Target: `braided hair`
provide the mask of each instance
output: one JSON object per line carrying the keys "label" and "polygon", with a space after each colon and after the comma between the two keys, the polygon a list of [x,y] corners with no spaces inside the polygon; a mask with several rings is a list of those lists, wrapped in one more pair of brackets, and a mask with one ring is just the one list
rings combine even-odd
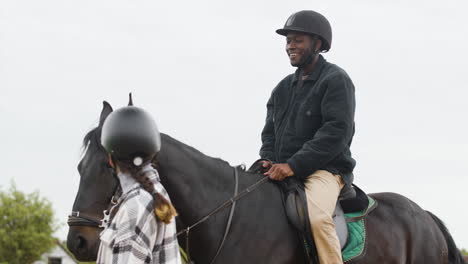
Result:
{"label": "braided hair", "polygon": [[157,219],[167,224],[171,221],[173,217],[177,216],[177,213],[174,207],[170,201],[166,199],[163,195],[155,190],[154,185],[148,175],[150,172],[142,170],[142,167],[150,162],[147,162],[137,167],[128,164],[128,163],[117,161],[116,164],[121,170],[129,173],[141,186],[145,190],[152,195],[154,203],[153,204],[154,211]]}

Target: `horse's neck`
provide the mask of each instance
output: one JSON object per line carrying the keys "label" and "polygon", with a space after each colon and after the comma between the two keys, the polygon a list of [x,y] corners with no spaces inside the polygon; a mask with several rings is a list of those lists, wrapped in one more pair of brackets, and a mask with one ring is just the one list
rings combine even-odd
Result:
{"label": "horse's neck", "polygon": [[[179,213],[180,224],[177,229],[182,229],[195,223],[204,217],[214,209],[233,196],[235,184],[233,168],[223,161],[208,157],[191,148],[164,135],[162,139],[162,150],[158,157],[162,182],[169,193],[170,197]],[[253,257],[253,263],[260,263],[267,258],[278,258],[280,263],[297,263],[297,257],[293,257],[299,247],[298,239],[288,223],[281,205],[281,196],[276,187],[271,183],[267,183],[237,202],[231,229],[224,250],[235,245],[244,255],[234,254],[219,260],[225,263],[243,263],[239,260],[249,255]],[[209,263],[214,256],[224,234],[230,210],[224,209],[209,218],[203,223],[190,230],[190,255],[200,263]],[[259,180],[262,176],[239,172],[239,193]],[[285,246],[281,243],[275,246],[276,251],[272,253],[270,249],[258,252],[257,247],[266,241],[285,241]],[[180,236],[181,241],[185,241],[185,236]],[[245,241],[241,246],[238,241]]]}
{"label": "horse's neck", "polygon": [[232,196],[234,189],[234,169],[225,162],[208,157],[190,147],[187,146],[170,138],[163,137],[163,148],[159,162],[162,181],[169,193],[170,197],[180,214],[180,218],[185,225],[189,225],[202,218],[213,209]]}

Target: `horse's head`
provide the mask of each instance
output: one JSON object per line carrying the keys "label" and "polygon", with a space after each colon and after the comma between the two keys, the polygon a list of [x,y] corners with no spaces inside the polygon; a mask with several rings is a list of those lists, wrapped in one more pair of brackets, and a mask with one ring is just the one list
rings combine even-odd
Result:
{"label": "horse's head", "polygon": [[[157,163],[161,182],[171,195],[171,201],[181,213],[177,219],[179,228],[184,228],[187,223],[192,223],[205,216],[208,208],[214,208],[225,195],[227,189],[232,190],[232,169],[227,162],[206,156],[197,150],[178,141],[165,134],[161,134],[162,147],[157,157]],[[83,142],[85,149],[84,155],[78,166],[78,170],[80,174],[80,182],[79,187],[68,223],[70,227],[67,240],[67,246],[79,261],[92,261],[96,260],[100,242],[99,235],[102,230],[99,226],[100,220],[104,218],[103,211],[108,209],[115,191],[119,184],[113,170],[110,166],[107,153],[101,143],[101,133],[104,122],[112,111],[112,107],[105,101],[98,126],[86,135]],[[206,231],[221,230],[224,223],[212,223],[207,229],[198,228],[191,233],[194,240],[205,241],[202,236]],[[207,243],[193,244],[193,255],[201,259],[206,252],[203,248]],[[208,187],[209,193],[204,192]],[[131,98],[128,105],[132,105]],[[206,175],[203,179],[200,175]],[[216,175],[216,180],[212,180]]]}
{"label": "horse's head", "polygon": [[104,102],[99,122],[99,126],[88,133],[83,142],[85,149],[85,153],[78,166],[78,170],[80,175],[80,185],[74,202],[72,215],[69,218],[69,231],[67,239],[67,245],[69,249],[79,261],[92,261],[96,259],[99,246],[99,234],[102,230],[99,226],[100,221],[103,217],[103,211],[107,209],[111,201],[113,195],[118,185],[118,181],[113,175],[112,169],[109,165],[107,155],[100,142],[101,132],[102,125],[109,114],[113,111],[111,106],[106,102]]}

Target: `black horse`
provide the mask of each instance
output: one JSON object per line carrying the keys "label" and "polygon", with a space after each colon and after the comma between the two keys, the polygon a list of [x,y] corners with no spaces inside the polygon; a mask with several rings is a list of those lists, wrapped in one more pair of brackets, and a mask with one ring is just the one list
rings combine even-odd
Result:
{"label": "black horse", "polygon": [[[364,253],[359,257],[346,263],[410,263],[423,264],[464,263],[462,257],[449,233],[441,221],[436,217],[405,197],[394,193],[379,193],[370,195],[380,204],[366,219],[367,240]],[[288,222],[282,206],[280,189],[273,182],[268,182],[238,201],[231,228],[223,249],[217,259],[217,263],[233,264],[246,263],[306,263],[306,258],[296,232]],[[179,213],[178,222],[179,230],[197,221],[233,195],[235,182],[232,167],[223,160],[209,157],[194,149],[168,136],[162,134],[162,148],[157,157],[157,164],[161,179]],[[100,143],[100,136],[102,124],[113,108],[105,101],[100,118],[99,126],[88,133],[83,141],[87,151],[78,166],[81,178],[78,192],[73,207],[75,222],[70,225],[67,242],[68,247],[79,260],[91,261],[96,259],[101,229],[92,221],[103,218],[103,212],[109,205],[114,192],[118,184],[109,167],[106,154]],[[229,210],[223,210],[190,231],[190,254],[195,263],[210,263],[222,239],[228,219]],[[258,181],[263,176],[239,171],[239,190],[243,190]],[[186,244],[179,240],[183,248]]]}

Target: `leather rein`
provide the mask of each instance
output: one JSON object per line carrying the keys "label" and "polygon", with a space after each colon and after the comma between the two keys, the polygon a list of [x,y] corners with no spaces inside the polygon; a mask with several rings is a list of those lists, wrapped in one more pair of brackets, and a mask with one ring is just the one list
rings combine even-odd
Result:
{"label": "leather rein", "polygon": [[223,238],[221,242],[215,255],[210,263],[213,264],[220,253],[226,240],[228,234],[230,229],[234,212],[236,201],[240,199],[247,194],[251,192],[264,183],[268,181],[269,177],[264,177],[260,180],[251,185],[242,191],[243,192],[238,193],[238,172],[237,168],[243,165],[235,167],[234,168],[235,185],[234,196],[229,199],[196,222],[188,227],[178,232],[177,235],[178,236],[185,233],[186,235],[185,251],[187,255],[187,264],[191,264],[192,263],[189,251],[189,238],[190,230],[209,219],[212,216],[216,214],[230,205],[232,205]]}
{"label": "leather rein", "polygon": [[[189,251],[189,239],[190,231],[194,228],[222,210],[231,205],[231,208],[223,237],[223,238],[213,258],[210,263],[213,264],[222,250],[230,229],[236,204],[236,201],[257,188],[264,183],[268,181],[269,177],[264,177],[258,181],[246,188],[242,192],[238,193],[238,168],[244,165],[234,167],[234,173],[235,183],[234,196],[229,199],[193,224],[182,230],[177,233],[176,236],[180,236],[182,234],[186,234],[185,251],[187,255],[187,264],[191,264],[195,263],[191,259]],[[111,222],[111,217],[110,208],[117,204],[117,200],[121,194],[120,185],[118,184],[111,199],[111,203],[107,209],[103,211],[103,218],[99,219],[89,216],[78,211],[72,211],[68,218],[67,222],[69,226],[89,226],[99,228],[105,228]],[[116,209],[112,212],[115,216]],[[115,176],[115,171],[112,172]]]}

